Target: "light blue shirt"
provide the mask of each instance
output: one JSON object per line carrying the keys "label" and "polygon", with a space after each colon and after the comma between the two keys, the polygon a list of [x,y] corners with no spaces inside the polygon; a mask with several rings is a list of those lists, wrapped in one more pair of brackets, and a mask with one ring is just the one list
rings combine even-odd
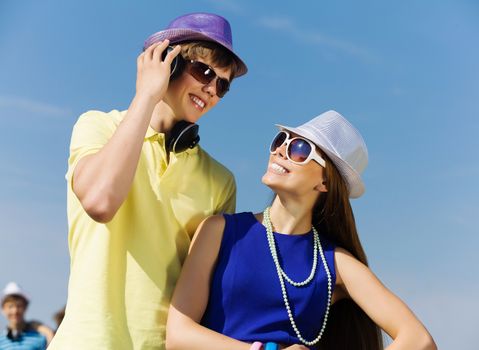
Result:
{"label": "light blue shirt", "polygon": [[45,350],[47,345],[46,338],[42,335],[34,330],[28,329],[14,337],[11,336],[11,332],[7,329],[4,333],[0,335],[0,350]]}

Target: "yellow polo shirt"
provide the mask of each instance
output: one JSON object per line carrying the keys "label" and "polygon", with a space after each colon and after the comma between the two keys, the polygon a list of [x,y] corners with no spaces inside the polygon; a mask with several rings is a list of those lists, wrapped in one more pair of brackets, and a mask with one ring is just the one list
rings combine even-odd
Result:
{"label": "yellow polo shirt", "polygon": [[126,113],[114,110],[109,113],[90,111],[80,117],[73,130],[70,149],[69,167],[66,176],[68,184],[67,205],[69,228],[69,247],[71,259],[68,299],[65,317],[49,349],[53,350],[164,349],[165,329],[168,309],[173,290],[192,237],[198,224],[207,216],[221,212],[235,212],[235,184],[233,175],[198,146],[179,154],[171,154],[167,163],[164,143],[164,136],[149,128],[146,134],[138,166],[130,192],[114,218],[109,223],[103,224],[94,221],[85,212],[72,190],[72,177],[75,166],[83,156],[97,152],[107,143]]}

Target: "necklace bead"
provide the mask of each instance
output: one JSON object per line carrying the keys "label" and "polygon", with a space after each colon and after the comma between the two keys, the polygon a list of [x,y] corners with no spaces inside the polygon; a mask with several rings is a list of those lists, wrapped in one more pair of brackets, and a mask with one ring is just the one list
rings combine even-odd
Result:
{"label": "necklace bead", "polygon": [[[301,282],[295,282],[289,278],[280,265],[273,233],[273,229],[269,214],[270,210],[270,206],[264,210],[263,219],[266,229],[267,238],[273,261],[275,265],[279,280],[286,310],[292,327],[300,341],[307,346],[315,345],[321,338],[324,332],[327,322],[331,302],[332,292],[332,281],[331,276],[321,244],[318,233],[312,225],[314,246],[313,257],[313,264],[311,272],[307,279]],[[308,341],[302,337],[294,319],[289,303],[284,280],[296,287],[301,287],[308,284],[313,280],[317,267],[317,252],[318,250],[327,276],[328,286],[328,297],[326,309],[321,329],[317,337],[313,341]]]}

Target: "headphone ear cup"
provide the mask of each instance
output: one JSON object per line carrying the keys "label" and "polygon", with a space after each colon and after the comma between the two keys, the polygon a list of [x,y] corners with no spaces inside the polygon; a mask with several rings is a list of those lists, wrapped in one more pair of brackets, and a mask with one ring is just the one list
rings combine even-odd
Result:
{"label": "headphone ear cup", "polygon": [[185,126],[186,122],[182,121],[176,123],[170,131],[165,140],[165,146],[168,153],[172,151],[175,143],[178,137]]}
{"label": "headphone ear cup", "polygon": [[198,125],[190,122],[184,121],[178,121],[173,127],[167,137],[165,141],[165,147],[168,153],[170,152],[179,153],[184,151],[189,148],[193,148],[199,142],[200,138],[198,134],[199,129]]}
{"label": "headphone ear cup", "polygon": [[171,81],[179,77],[182,73],[185,67],[186,63],[185,59],[180,55],[182,54],[178,54],[173,60],[171,65],[170,80]]}
{"label": "headphone ear cup", "polygon": [[[180,76],[184,68],[186,63],[185,59],[180,55],[182,54],[178,54],[173,60],[171,64],[170,77],[170,81],[177,78],[179,76]],[[162,62],[167,57],[165,56],[175,48],[172,46],[168,46],[163,52],[161,58]]]}

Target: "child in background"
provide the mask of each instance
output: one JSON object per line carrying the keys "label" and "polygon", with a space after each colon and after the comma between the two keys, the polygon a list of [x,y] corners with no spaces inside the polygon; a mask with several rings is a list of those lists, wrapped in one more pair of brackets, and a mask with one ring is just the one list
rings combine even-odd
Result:
{"label": "child in background", "polygon": [[8,322],[7,328],[4,334],[0,334],[0,349],[15,349],[30,350],[46,349],[46,347],[53,337],[53,330],[37,321],[25,321],[25,314],[29,304],[29,298],[15,282],[9,282],[4,289],[1,302],[2,308],[2,312]]}

